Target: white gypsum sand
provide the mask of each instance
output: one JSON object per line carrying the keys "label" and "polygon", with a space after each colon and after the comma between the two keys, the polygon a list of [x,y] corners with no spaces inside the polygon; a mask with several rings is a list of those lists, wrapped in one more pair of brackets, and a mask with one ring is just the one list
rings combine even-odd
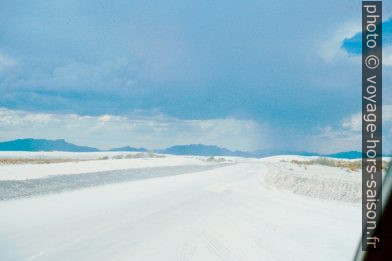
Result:
{"label": "white gypsum sand", "polygon": [[[349,168],[328,166],[317,164],[310,165],[294,163],[292,162],[305,162],[310,160],[314,160],[314,157],[281,157],[268,158],[264,160],[269,170],[265,176],[265,183],[268,187],[288,191],[299,194],[317,198],[361,203],[361,169],[350,170]],[[344,160],[352,162],[354,160]],[[344,161],[340,159],[339,161]]]}
{"label": "white gypsum sand", "polygon": [[[34,153],[15,153],[11,154],[14,158],[18,158],[18,154],[20,158],[28,157],[29,158],[37,158],[41,157],[52,158],[79,159],[83,159],[83,161],[45,164],[30,164],[8,165],[0,165],[0,180],[20,180],[42,178],[58,175],[62,175],[86,173],[101,171],[106,171],[143,168],[171,166],[198,165],[212,164],[203,158],[184,156],[176,156],[166,155],[163,157],[154,158],[156,157],[133,158],[129,158],[114,159],[120,155],[124,156],[132,154],[130,153],[115,153],[99,152],[89,156],[84,153],[55,152],[51,156],[48,151],[45,153],[37,153],[35,156]],[[96,159],[99,158],[103,158],[108,156],[108,159]]]}
{"label": "white gypsum sand", "polygon": [[[338,198],[331,200],[317,198],[317,193],[306,195],[294,193],[277,185],[271,186],[267,178],[272,173],[279,174],[281,170],[302,168],[289,162],[281,162],[275,158],[255,159],[235,158],[236,164],[188,174],[147,179],[95,187],[16,200],[0,201],[0,260],[352,260],[361,232],[361,205]],[[313,166],[322,172],[314,173],[316,179],[325,175],[333,178],[356,182],[356,173],[324,166]],[[152,165],[163,166],[172,160],[182,164],[209,164],[201,157],[189,157],[172,156],[164,158],[156,158],[148,160]],[[301,169],[303,175],[312,176],[313,168]],[[90,172],[97,171],[94,160],[90,166]],[[40,166],[30,165],[32,172]]]}

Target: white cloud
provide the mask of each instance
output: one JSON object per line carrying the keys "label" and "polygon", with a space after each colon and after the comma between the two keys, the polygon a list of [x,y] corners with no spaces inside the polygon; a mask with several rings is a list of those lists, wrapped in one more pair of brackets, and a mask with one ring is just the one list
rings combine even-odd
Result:
{"label": "white cloud", "polygon": [[0,53],[0,72],[6,69],[14,66],[18,64],[17,63],[16,60],[15,60],[9,56],[1,52]]}
{"label": "white cloud", "polygon": [[361,24],[357,23],[351,23],[351,22],[343,25],[335,32],[333,34],[329,35],[327,39],[321,43],[319,55],[327,61],[331,61],[335,58],[345,56],[343,57],[348,57],[347,52],[341,48],[344,40],[351,38],[357,33],[361,31]]}
{"label": "white cloud", "polygon": [[[351,131],[361,131],[362,127],[362,125],[361,112],[358,112],[347,118],[343,121],[342,126],[343,129]],[[382,117],[383,121],[383,129],[386,130],[391,131],[392,129],[392,105],[384,105],[383,108],[383,113]]]}
{"label": "white cloud", "polygon": [[[362,115],[360,111],[344,119],[340,126],[334,127],[328,126],[324,128],[317,134],[312,136],[312,135],[307,138],[309,145],[314,151],[326,153],[333,153],[341,151],[357,150],[360,151],[362,142]],[[384,153],[388,153],[392,152],[392,105],[383,105],[383,145]]]}
{"label": "white cloud", "polygon": [[392,66],[392,46],[390,45],[391,46],[387,46],[383,47],[383,54],[382,65],[391,66]]}
{"label": "white cloud", "polygon": [[[361,24],[349,22],[338,28],[338,30],[328,36],[320,45],[319,50],[319,54],[325,61],[329,62],[333,61],[337,59],[345,58],[360,64],[361,58],[361,54],[355,56],[349,55],[347,51],[342,46],[345,39],[349,39],[353,37],[357,34],[361,32]],[[392,45],[385,45],[383,48],[383,62],[382,60],[384,66],[392,66]]]}
{"label": "white cloud", "polygon": [[266,126],[250,120],[244,120],[232,118],[200,120],[185,120],[173,118],[160,114],[156,114],[148,116],[142,115],[136,113],[124,116],[106,114],[97,116],[70,114],[59,114],[31,112],[1,108],[0,113],[0,140],[7,140],[25,137],[54,139],[63,138],[74,143],[102,148],[109,148],[128,145],[140,147],[141,146],[153,149],[162,148],[176,144],[186,144],[195,143],[212,144],[232,149],[253,150],[266,145],[265,140],[267,141]]}

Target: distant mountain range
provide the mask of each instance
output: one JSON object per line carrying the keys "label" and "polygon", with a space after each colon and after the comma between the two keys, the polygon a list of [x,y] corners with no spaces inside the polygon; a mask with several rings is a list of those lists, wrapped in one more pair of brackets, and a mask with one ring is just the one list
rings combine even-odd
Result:
{"label": "distant mountain range", "polygon": [[147,152],[148,150],[144,148],[136,148],[128,146],[126,146],[124,147],[115,148],[108,150],[111,151],[118,151],[135,152]]}
{"label": "distant mountain range", "polygon": [[[357,151],[340,152],[333,154],[321,154],[309,152],[299,151],[269,150],[259,150],[252,152],[238,151],[234,151],[216,146],[212,145],[194,144],[188,145],[177,145],[161,150],[156,150],[156,152],[165,154],[180,155],[216,156],[228,156],[251,157],[262,157],[278,155],[290,155],[313,156],[321,156],[337,158],[346,158],[350,159],[361,158],[362,156],[361,152]],[[92,147],[80,146],[67,142],[63,139],[51,140],[26,138],[28,139],[20,139],[4,142],[0,142],[0,151],[58,151],[81,152],[96,152],[101,150]],[[144,148],[136,148],[128,146],[124,146],[126,147],[114,148],[107,151],[111,151],[147,152],[148,150]]]}
{"label": "distant mountain range", "polygon": [[252,157],[252,153],[240,151],[232,151],[227,149],[212,145],[192,144],[188,145],[178,145],[167,148],[163,150],[157,151],[158,152],[166,154],[181,155],[188,155],[209,156],[235,156],[248,157]]}
{"label": "distant mountain range", "polygon": [[40,139],[34,139],[29,138],[25,139],[20,139],[9,141],[4,142],[0,142],[0,151],[59,151],[82,152],[90,152],[99,151],[98,149],[90,147],[84,146],[80,146],[72,144],[67,142],[63,139],[52,140]]}
{"label": "distant mountain range", "polygon": [[[333,154],[330,154],[329,157],[338,158],[345,158],[349,159],[362,158],[362,153],[358,151],[349,151],[347,152],[341,152]],[[383,155],[386,156],[391,156],[389,155]]]}

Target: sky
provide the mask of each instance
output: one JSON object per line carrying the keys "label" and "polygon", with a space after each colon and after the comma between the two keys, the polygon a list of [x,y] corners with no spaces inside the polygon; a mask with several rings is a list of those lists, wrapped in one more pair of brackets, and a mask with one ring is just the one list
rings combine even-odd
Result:
{"label": "sky", "polygon": [[[251,0],[242,2],[229,0],[203,1],[172,0],[160,1],[75,1],[71,0],[43,1],[0,0],[0,141],[26,137],[41,138],[64,138],[73,143],[98,147],[103,149],[128,145],[137,147],[162,148],[176,144],[204,143],[242,150],[270,149],[308,151],[327,153],[360,149],[361,78],[360,36],[361,24],[361,1],[326,1],[285,0],[277,1]],[[392,3],[386,0],[383,4],[384,26],[383,56],[384,150],[392,149],[392,90]]]}

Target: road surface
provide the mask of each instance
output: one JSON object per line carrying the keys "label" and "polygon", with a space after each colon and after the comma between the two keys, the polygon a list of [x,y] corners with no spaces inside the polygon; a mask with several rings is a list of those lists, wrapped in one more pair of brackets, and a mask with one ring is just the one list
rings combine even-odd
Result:
{"label": "road surface", "polygon": [[291,193],[269,187],[264,183],[264,175],[270,171],[271,165],[255,160],[245,160],[237,164],[194,173],[154,178],[88,188],[60,193],[0,202],[0,260],[176,260],[352,260],[360,234],[361,213],[360,205],[346,202],[317,199]]}

